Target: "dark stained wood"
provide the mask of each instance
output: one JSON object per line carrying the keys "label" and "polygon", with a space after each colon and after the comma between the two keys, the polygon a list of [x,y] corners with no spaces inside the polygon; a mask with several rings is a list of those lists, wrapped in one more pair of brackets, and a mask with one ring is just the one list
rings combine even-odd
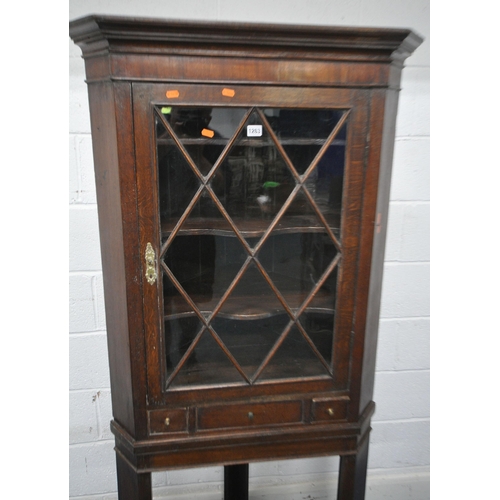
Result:
{"label": "dark stained wood", "polygon": [[188,428],[188,410],[184,407],[179,409],[157,410],[148,412],[149,416],[149,428],[150,434],[162,434],[176,432],[187,432]]}
{"label": "dark stained wood", "polygon": [[[248,496],[248,462],[340,454],[339,500],[360,500],[364,498],[375,366],[377,336],[397,99],[403,61],[422,41],[410,30],[203,23],[90,16],[70,23],[70,34],[84,54],[89,95],[101,240],[113,412],[112,430],[116,441],[119,500],[151,500],[151,471],[211,465],[225,465],[226,500]],[[303,215],[287,212],[295,200],[288,198],[272,221],[231,218],[211,185],[237,136],[220,145],[226,149],[213,166],[202,172],[189,157],[188,148],[210,142],[205,139],[179,139],[157,106],[234,106],[248,109],[237,130],[242,128],[251,109],[256,109],[276,150],[284,158],[295,184],[292,196],[301,190],[315,163],[300,177],[287,156],[284,142],[275,134],[260,107],[343,110],[348,132],[345,141],[335,138],[342,123],[326,139],[300,138],[293,144],[314,144],[325,149],[330,142],[345,145],[346,158],[341,211],[321,213],[313,196],[304,191],[312,212]],[[235,293],[246,268],[242,267],[223,294],[205,301],[186,292],[162,259],[178,235],[221,236],[239,239],[248,265],[254,265],[266,290],[253,296]],[[337,253],[313,287],[300,293],[262,265],[258,253],[273,234],[324,233]],[[263,380],[261,376],[280,372],[270,361],[303,311],[325,311],[335,315],[331,360],[325,360],[304,325],[296,325],[297,332],[325,373],[311,372],[304,361],[303,372],[284,380]],[[181,218],[160,221],[159,212],[155,112],[169,134],[158,141],[175,144],[201,185]],[[243,369],[211,324],[212,317],[267,318],[279,314],[289,316],[288,326],[273,338],[273,346],[263,359]],[[226,356],[229,368],[241,379],[213,385],[175,385],[196,346],[206,337]],[[198,318],[201,326],[176,367],[167,374],[164,320],[189,316]],[[210,219],[189,218],[189,213],[205,192],[223,216]],[[152,285],[145,279],[145,251],[148,244],[155,250],[158,279]],[[180,295],[167,303],[162,287],[162,273],[170,277]],[[337,267],[336,298],[321,290],[329,271]],[[212,373],[224,376],[224,369],[214,363]],[[262,237],[253,249],[245,238]]]}
{"label": "dark stained wood", "polygon": [[337,500],[364,500],[365,496],[369,441],[369,431],[363,438],[359,446],[356,454],[352,455],[341,455],[340,461],[339,474],[338,491]]}
{"label": "dark stained wood", "polygon": [[357,297],[352,372],[354,379],[361,379],[361,383],[353,387],[351,392],[353,399],[351,410],[356,415],[369,404],[373,395],[375,366],[376,358],[373,354],[376,350],[377,344],[383,270],[390,190],[390,181],[394,144],[397,103],[398,95],[396,91],[389,90],[385,92],[375,90],[372,94],[370,117],[370,129],[372,136],[372,142],[367,159],[367,167],[364,194],[364,211]]}
{"label": "dark stained wood", "polygon": [[103,15],[90,15],[70,22],[70,36],[83,48],[90,47],[91,43],[105,47],[109,44],[131,41],[137,52],[142,52],[144,46],[137,42],[177,42],[191,45],[196,44],[192,50],[201,50],[204,46],[213,47],[219,44],[230,49],[245,45],[245,55],[252,46],[261,52],[268,46],[289,47],[293,50],[298,50],[312,46],[314,55],[320,53],[319,48],[327,49],[331,58],[343,50],[350,51],[357,50],[354,57],[364,50],[380,51],[385,50],[386,57],[405,54],[407,56],[423,41],[420,37],[407,29],[317,26],[313,27],[298,25],[253,24],[222,22],[215,24],[211,22],[198,22],[149,18],[138,18]]}
{"label": "dark stained wood", "polygon": [[205,408],[201,407],[198,411],[198,430],[209,429],[228,428],[277,425],[294,423],[298,423],[302,421],[302,401],[286,401],[288,402],[268,403],[257,403],[213,406]]}
{"label": "dark stained wood", "polygon": [[152,494],[151,473],[147,472],[137,473],[137,471],[132,468],[130,464],[118,450],[116,453],[116,462],[117,478],[120,500],[152,500]]}
{"label": "dark stained wood", "polygon": [[358,273],[360,227],[363,198],[363,182],[365,163],[364,159],[367,146],[366,139],[368,134],[367,111],[367,94],[362,90],[354,99],[350,115],[350,125],[347,140],[349,146],[346,151],[346,171],[344,177],[344,186],[342,206],[343,220],[341,227],[342,259],[339,265],[339,279],[337,287],[336,318],[334,329],[334,335],[335,341],[332,356],[332,364],[335,368],[334,376],[337,384],[346,389],[349,385],[349,380],[351,361],[350,351],[352,346],[353,316],[355,307],[356,291],[356,280]]}
{"label": "dark stained wood", "polygon": [[393,90],[388,90],[384,100],[380,92],[375,93],[373,97],[374,108],[384,102],[384,114],[385,118],[381,135],[380,154],[377,147],[373,147],[374,153],[370,160],[373,166],[379,158],[380,168],[378,179],[376,208],[371,221],[373,227],[372,260],[370,272],[370,281],[368,291],[368,303],[366,307],[366,333],[361,380],[361,389],[359,407],[359,411],[363,411],[372,399],[373,395],[375,364],[376,360],[372,352],[376,352],[380,310],[383,267],[386,240],[390,190],[390,182],[392,167],[398,98],[398,93]]}
{"label": "dark stained wood", "polygon": [[248,500],[249,468],[249,464],[237,464],[237,465],[224,466],[224,500]]}
{"label": "dark stained wood", "polygon": [[115,105],[115,116],[118,151],[118,156],[120,179],[120,193],[122,209],[121,213],[123,230],[124,254],[126,267],[128,320],[131,366],[132,373],[133,401],[136,437],[145,437],[146,419],[145,411],[146,391],[146,374],[144,369],[146,361],[145,344],[143,334],[143,315],[138,303],[138,297],[142,296],[143,281],[139,278],[143,272],[143,268],[139,244],[139,228],[138,219],[136,174],[133,142],[134,132],[133,124],[132,91],[130,84],[123,82],[115,82],[113,86]]}
{"label": "dark stained wood", "polygon": [[[329,376],[321,380],[296,379],[292,381],[288,380],[280,384],[280,395],[312,395],[318,395],[326,391],[331,391],[336,396],[346,395],[346,391],[337,387]],[[217,387],[209,386],[200,394],[200,398],[197,404],[208,403],[218,403],[222,400],[236,400],[241,390],[241,385],[248,385],[242,381],[241,384],[222,386]],[[245,392],[249,398],[271,399],[276,402],[276,392],[275,381],[257,380],[255,384],[245,388]],[[188,404],[192,402],[192,392],[183,388],[176,388],[171,390],[168,396],[169,404]],[[160,401],[155,405],[151,405],[151,407],[164,407],[166,402]]]}
{"label": "dark stained wood", "polygon": [[122,212],[120,190],[120,176],[113,86],[110,82],[89,85],[89,99],[90,103],[95,175],[97,196],[104,286],[105,290],[105,303],[111,384],[114,389],[112,393],[112,403],[114,416],[130,433],[135,434],[134,408],[130,398],[133,393],[133,378],[129,347],[129,328],[128,321],[130,304],[127,304],[124,239],[122,221]]}
{"label": "dark stained wood", "polygon": [[316,422],[323,421],[343,420],[347,418],[347,413],[348,399],[336,399],[329,397],[331,398],[316,398],[312,400],[312,415],[311,419]]}

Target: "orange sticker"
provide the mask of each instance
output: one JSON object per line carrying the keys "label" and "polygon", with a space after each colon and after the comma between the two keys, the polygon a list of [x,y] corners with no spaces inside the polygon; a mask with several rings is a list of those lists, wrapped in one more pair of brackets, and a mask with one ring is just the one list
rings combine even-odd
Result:
{"label": "orange sticker", "polygon": [[177,90],[170,90],[166,92],[166,97],[169,98],[178,98],[179,96],[179,91]]}
{"label": "orange sticker", "polygon": [[211,130],[207,129],[204,128],[201,132],[201,136],[202,135],[206,137],[210,138],[214,137],[215,132]]}
{"label": "orange sticker", "polygon": [[222,95],[225,96],[230,97],[234,97],[235,93],[235,91],[231,89],[225,88],[222,91]]}

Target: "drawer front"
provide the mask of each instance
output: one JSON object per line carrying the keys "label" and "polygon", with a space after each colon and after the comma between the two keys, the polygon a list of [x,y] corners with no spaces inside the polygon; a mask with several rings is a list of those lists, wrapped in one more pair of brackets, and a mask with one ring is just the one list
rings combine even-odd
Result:
{"label": "drawer front", "polygon": [[202,430],[206,429],[263,426],[296,423],[302,422],[302,401],[293,401],[291,402],[283,402],[244,404],[224,405],[202,408],[198,408],[198,429]]}
{"label": "drawer front", "polygon": [[311,421],[328,421],[345,420],[347,415],[347,410],[348,400],[337,400],[329,398],[312,399]]}
{"label": "drawer front", "polygon": [[150,434],[154,434],[187,431],[188,414],[187,409],[181,409],[163,410],[149,411],[149,424]]}

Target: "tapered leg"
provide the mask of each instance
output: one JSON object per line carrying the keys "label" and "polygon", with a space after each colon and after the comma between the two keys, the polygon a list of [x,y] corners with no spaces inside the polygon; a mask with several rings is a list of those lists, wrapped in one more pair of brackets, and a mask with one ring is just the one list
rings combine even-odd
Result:
{"label": "tapered leg", "polygon": [[249,464],[240,464],[238,465],[224,466],[224,500],[248,500],[249,469]]}
{"label": "tapered leg", "polygon": [[356,455],[346,455],[340,457],[339,479],[337,500],[364,500],[365,494],[367,468],[369,440],[369,434],[367,434]]}
{"label": "tapered leg", "polygon": [[126,460],[124,460],[120,453],[116,452],[117,475],[118,489],[118,496],[119,500],[152,500],[151,473],[138,473],[132,469]]}

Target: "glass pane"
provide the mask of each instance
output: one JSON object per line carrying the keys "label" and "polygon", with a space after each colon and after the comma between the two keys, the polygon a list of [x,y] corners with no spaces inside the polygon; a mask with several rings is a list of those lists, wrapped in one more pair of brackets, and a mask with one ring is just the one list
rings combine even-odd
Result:
{"label": "glass pane", "polygon": [[284,314],[260,319],[248,320],[239,320],[228,318],[218,317],[214,319],[213,324],[214,329],[241,366],[250,379],[268,354],[290,320],[288,315]]}
{"label": "glass pane", "polygon": [[[317,109],[313,110],[277,109],[269,108],[264,110],[266,117],[295,168],[300,175],[304,174],[341,118],[344,112],[340,110]],[[346,124],[344,124],[336,135],[333,141],[321,157],[318,164],[307,177],[304,184],[320,210],[325,216],[329,224],[336,228],[340,228],[340,215],[345,159]]]}
{"label": "glass pane", "polygon": [[239,319],[259,319],[285,313],[283,306],[263,276],[254,263],[251,263],[246,270],[231,293],[226,300],[218,314],[219,317]]}
{"label": "glass pane", "polygon": [[258,254],[258,258],[274,283],[292,309],[299,308],[317,284],[320,279],[337,254],[336,248],[326,232],[303,232],[279,234],[269,237]]}
{"label": "glass pane", "polygon": [[[266,108],[264,112],[269,123],[280,141],[298,173],[302,175],[315,157],[324,143],[341,118],[343,111],[323,109],[284,109]],[[337,135],[335,144],[345,143],[345,130]]]}
{"label": "glass pane", "polygon": [[302,236],[299,232],[290,234],[280,234],[268,238],[266,242],[259,252],[258,258],[264,268],[291,308],[298,308],[303,302],[307,295],[307,291],[303,281],[303,271],[301,251]]}
{"label": "glass pane", "polygon": [[[175,227],[179,228],[160,257],[182,287],[181,293],[163,272],[164,334],[167,379],[171,387],[218,384],[246,384],[239,368],[251,379],[269,354],[282,333],[290,328],[284,340],[262,371],[259,380],[267,380],[329,375],[324,365],[331,366],[337,281],[337,269],[324,276],[341,249],[327,229],[325,223],[339,236],[345,156],[346,124],[342,127],[328,148],[321,150],[344,113],[338,110],[264,109],[265,121],[256,109],[169,106],[158,108],[173,131],[171,136],[161,119],[156,118],[160,220],[164,245]],[[267,127],[272,128],[293,166],[283,158]],[[263,242],[262,237],[285,203],[285,211]],[[273,289],[277,288],[292,311],[290,316]],[[203,327],[200,314],[208,321],[219,340]],[[241,238],[253,249],[260,245],[256,256],[243,244]],[[293,317],[306,301],[307,305],[298,319]],[[203,187],[201,178],[210,174],[208,185]],[[225,154],[224,149],[231,140],[232,146]],[[184,291],[194,305],[183,296]],[[211,169],[219,159],[216,170]],[[265,270],[265,277],[257,264]]]}
{"label": "glass pane", "polygon": [[204,315],[208,316],[215,308],[245,261],[247,256],[240,242],[234,237],[232,238],[210,234],[200,234],[198,235],[181,235],[174,238],[166,253],[164,261],[184,289]]}
{"label": "glass pane", "polygon": [[180,293],[164,271],[162,277],[164,312],[164,339],[166,362],[167,377],[168,379],[191,345],[197,334],[201,330],[202,324],[192,308]]}
{"label": "glass pane", "polygon": [[223,384],[239,383],[244,382],[243,377],[237,370],[229,359],[221,349],[209,331],[205,331],[193,351],[172,382],[171,387]]}
{"label": "glass pane", "polygon": [[159,205],[162,233],[165,234],[172,230],[179,217],[183,214],[200,185],[199,181],[189,164],[176,146],[162,123],[156,117],[157,139],[157,154],[159,185]]}
{"label": "glass pane", "polygon": [[196,335],[200,330],[202,325],[198,317],[193,315],[189,315],[170,318],[165,320],[164,325],[166,360],[167,379],[169,378],[191,345]]}
{"label": "glass pane", "polygon": [[228,141],[235,133],[246,112],[244,108],[222,108],[171,106],[160,108],[162,113],[171,126],[176,136],[183,145],[202,174],[206,175],[219,157]]}
{"label": "glass pane", "polygon": [[321,313],[307,312],[301,315],[300,322],[302,326],[307,333],[327,364],[331,365],[333,338],[334,316],[332,313]]}
{"label": "glass pane", "polygon": [[316,347],[323,357],[326,363],[331,366],[332,349],[333,343],[335,314],[336,292],[338,267],[335,267],[320,287],[316,291],[312,299],[308,304],[306,309],[299,318],[300,323],[305,330]]}
{"label": "glass pane", "polygon": [[198,199],[189,214],[183,221],[177,235],[186,235],[199,234],[210,235],[217,234],[234,236],[234,232],[229,224],[217,207],[207,189],[203,189]]}
{"label": "glass pane", "polygon": [[315,290],[313,298],[308,304],[306,310],[309,311],[321,313],[327,313],[331,314],[334,310],[336,297],[337,275],[337,267],[335,267],[320,287]]}
{"label": "glass pane", "polygon": [[342,195],[344,174],[345,152],[345,147],[333,145],[326,150],[318,164],[307,179],[305,185],[318,207],[325,217],[329,224],[336,228],[340,223],[340,214],[342,202]]}
{"label": "glass pane", "polygon": [[219,196],[225,208],[245,238],[262,234],[288,197],[295,186],[295,181],[291,173],[270,137],[257,112],[253,112],[246,122],[244,127],[229,152],[225,166],[225,192]]}
{"label": "glass pane", "polygon": [[263,380],[306,377],[328,375],[328,372],[302,335],[295,325],[290,331],[285,339],[258,379]]}

